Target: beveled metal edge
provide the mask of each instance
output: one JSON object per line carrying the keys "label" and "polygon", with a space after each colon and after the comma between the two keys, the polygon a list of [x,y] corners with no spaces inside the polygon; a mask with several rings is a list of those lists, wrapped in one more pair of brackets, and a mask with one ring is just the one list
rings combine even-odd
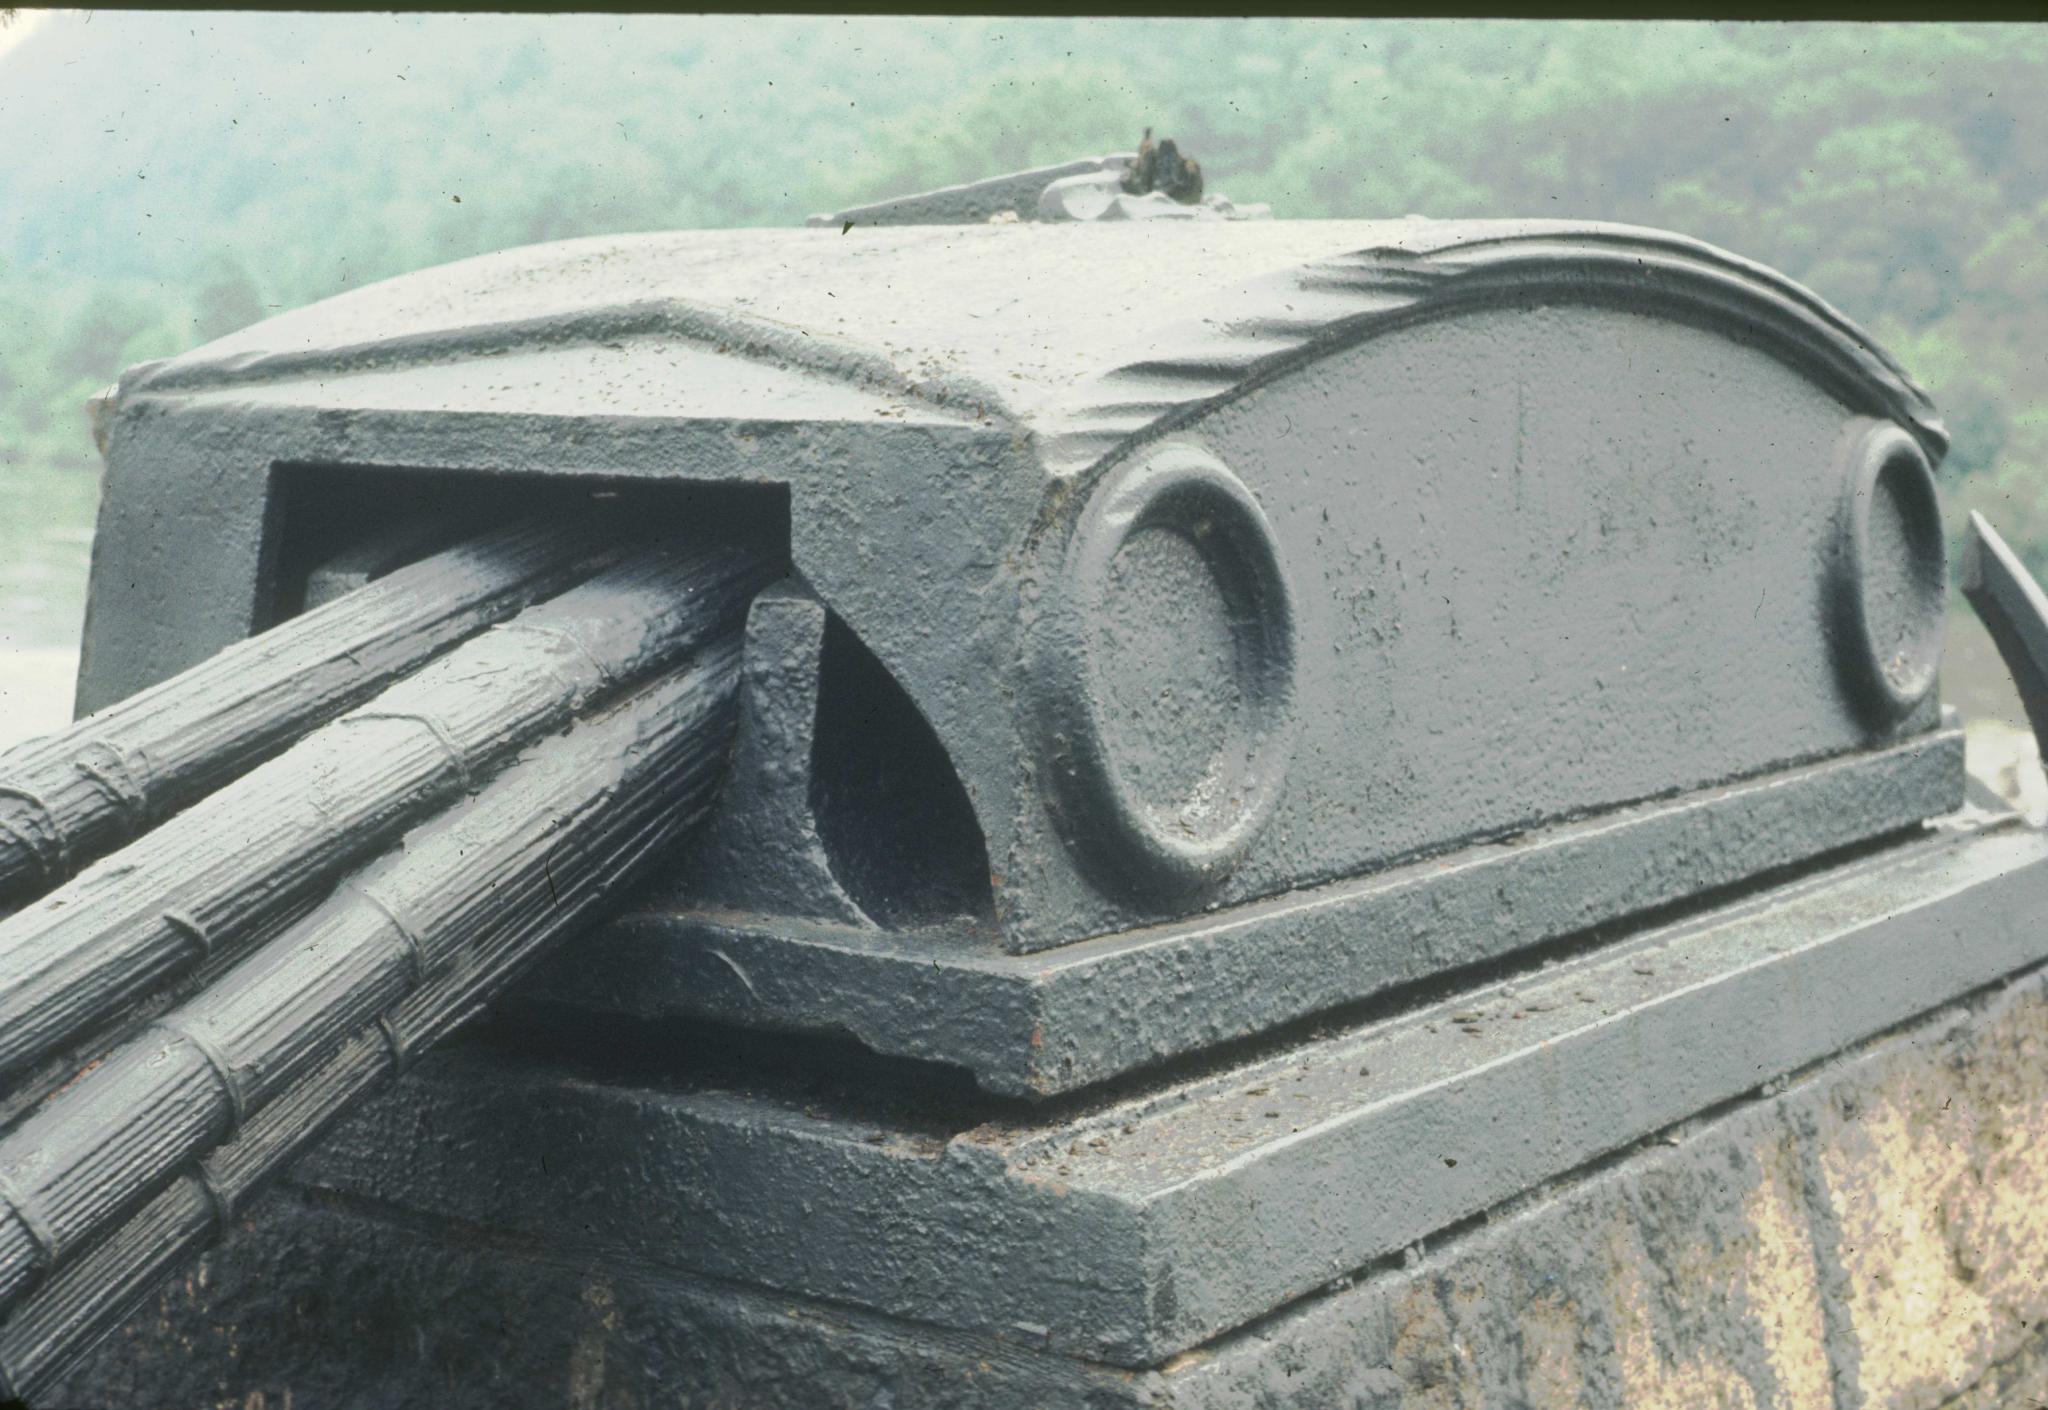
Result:
{"label": "beveled metal edge", "polygon": [[209,356],[205,348],[127,369],[117,386],[115,402],[134,392],[178,394],[262,382],[459,360],[498,351],[660,334],[691,340],[715,352],[788,366],[814,376],[914,399],[946,412],[1018,426],[1029,420],[1048,471],[1060,479],[1088,472],[1285,373],[1298,363],[1416,321],[1517,299],[1595,302],[1620,298],[1636,309],[1708,323],[1816,376],[1857,410],[1900,422],[1938,463],[1949,437],[1924,389],[1853,321],[1810,291],[1766,266],[1672,232],[1589,223],[1475,235],[1456,230],[1431,245],[1425,221],[1416,241],[1345,252],[1212,294],[1234,314],[1190,317],[1163,325],[1144,357],[1088,377],[1062,393],[1043,415],[1022,416],[999,388],[951,372],[911,376],[872,343],[795,330],[733,308],[667,296],[292,352]]}
{"label": "beveled metal edge", "polygon": [[1048,470],[1065,478],[1096,472],[1151,438],[1166,435],[1310,360],[1401,327],[1481,306],[1520,300],[1594,303],[1624,298],[1632,309],[1703,322],[1812,375],[1857,410],[1901,423],[1936,464],[1947,451],[1949,436],[1925,390],[1853,321],[1804,287],[1775,271],[1692,238],[1655,230],[1593,227],[1581,230],[1539,230],[1455,241],[1432,248],[1382,247],[1325,259],[1249,285],[1242,315],[1190,320],[1160,335],[1162,353],[1106,371],[1068,393],[1040,426]]}
{"label": "beveled metal edge", "polygon": [[1019,956],[945,932],[876,932],[726,912],[637,911],[586,937],[521,991],[594,1011],[654,1017],[699,1017],[752,1026],[847,1033],[880,1053],[963,1066],[987,1092],[1038,1099],[1059,1095],[1353,1003],[1405,983],[1476,964],[1896,831],[1962,804],[1963,732],[1949,728],[1870,753],[1810,764],[1711,790],[1625,808],[1377,873],[1154,927]]}

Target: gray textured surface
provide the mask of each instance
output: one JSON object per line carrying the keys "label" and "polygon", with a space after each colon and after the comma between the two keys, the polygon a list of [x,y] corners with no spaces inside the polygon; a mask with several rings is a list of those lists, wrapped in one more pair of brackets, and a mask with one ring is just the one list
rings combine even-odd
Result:
{"label": "gray textured surface", "polygon": [[228,650],[177,682],[163,684],[83,722],[0,753],[0,904],[18,901],[55,884],[445,649],[596,569],[612,553],[619,527],[594,518],[579,524],[524,523],[495,529],[387,578],[376,588],[323,611],[309,611],[272,635]]}
{"label": "gray textured surface", "polygon": [[319,908],[83,1075],[0,1140],[0,1186],[7,1190],[6,1232],[29,1222],[43,1238],[42,1258],[0,1257],[0,1385],[24,1396],[41,1390],[163,1274],[226,1232],[224,1225],[255,1189],[402,1059],[465,1020],[549,944],[584,927],[702,817],[729,746],[739,654],[735,631],[678,671],[532,749],[465,802],[417,829]]}
{"label": "gray textured surface", "polygon": [[826,628],[826,609],[791,585],[773,585],[756,596],[747,616],[740,720],[722,806],[677,862],[677,886],[729,906],[774,909],[778,914],[873,926],[833,872],[811,803],[812,769],[820,705],[821,652]]}
{"label": "gray textured surface", "polygon": [[738,620],[754,590],[775,575],[774,563],[735,545],[649,544],[641,539],[584,580],[453,648],[263,763],[0,922],[0,1074],[11,1076],[110,1023],[204,964],[242,954],[299,906],[430,812],[451,803],[517,749],[572,722],[577,713],[673,665]]}
{"label": "gray textured surface", "polygon": [[591,1032],[603,1033],[606,1016],[715,1019],[731,1023],[849,1033],[876,1051],[965,1067],[988,1091],[1035,1098],[1068,1091],[1367,998],[1399,985],[1505,958],[1525,949],[1894,831],[1961,803],[1960,735],[1948,730],[1891,747],[1666,802],[1649,804],[1436,857],[1366,879],[1303,889],[1270,902],[1073,945],[1049,955],[1008,956],[989,938],[957,925],[877,932],[651,900],[536,973],[521,994],[588,1009]]}
{"label": "gray textured surface", "polygon": [[[423,1198],[437,1174],[323,1161],[291,1197],[264,1206],[194,1280],[166,1292],[65,1389],[89,1402],[196,1404],[258,1390],[299,1403],[553,1405],[672,1403],[708,1406],[1160,1407],[1524,1405],[1933,1407],[1979,1385],[1989,1396],[2040,1359],[2029,1258],[2048,1228],[2000,1220],[2048,1174],[2032,1142],[1995,1153],[1985,1137],[2030,1110],[2047,1010],[2039,970],[1989,992],[1948,970],[1969,1002],[1847,1051],[1785,1088],[1754,1074],[1736,1102],[1633,1148],[1436,1233],[1402,1241],[1407,1259],[1365,1260],[1315,1280],[1271,1314],[1146,1372],[1069,1360],[1028,1325],[969,1333],[686,1271],[695,1249],[624,1229],[599,1206],[587,1227],[527,1226],[496,1198],[451,1211]],[[641,1130],[690,1150],[712,1200],[740,1171],[709,1169],[719,1121],[732,1126],[758,1169],[783,1169],[793,1151],[836,1160],[830,1125],[811,1122],[788,1148],[759,1097],[643,1093]],[[603,1109],[635,1104],[629,1094],[551,1083],[553,1102],[524,1104],[523,1137],[570,1186],[601,1180]],[[859,1209],[791,1203],[782,1225],[755,1223],[733,1235],[827,1252],[833,1222],[861,1223],[871,1240],[934,1238],[944,1228],[863,1205],[877,1184],[842,1166],[842,1186]],[[459,1060],[433,1065],[447,1100],[394,1095],[361,1135],[402,1127],[442,1132],[453,1149],[485,1127],[454,1096],[500,1080]],[[878,1161],[933,1160],[934,1141],[901,1130],[845,1143]],[[1453,1170],[1430,1148],[1431,1179],[1453,1185],[1500,1137],[1483,1132]],[[1306,1107],[1288,1059],[1278,1062],[1265,1108]],[[1627,1105],[1635,1070],[1617,1067],[1588,1100]],[[1082,1144],[1069,1166],[1130,1164],[1128,1151]],[[2028,848],[2035,910],[2044,860],[2039,839],[2007,836],[1996,846]],[[1986,1324],[1969,1311],[1980,1291],[2010,1309]],[[893,1264],[876,1271],[912,1286],[924,1270]],[[1886,1321],[1911,1304],[1920,1322]],[[1445,1039],[1487,1047],[1445,1026]]]}
{"label": "gray textured surface", "polygon": [[[263,555],[271,467],[371,464],[431,472],[788,486],[791,558],[800,579],[880,659],[939,737],[983,831],[1004,943],[1022,952],[1263,897],[1544,822],[1832,756],[1934,725],[1932,698],[1875,735],[1835,671],[1827,564],[1839,550],[1843,425],[1861,415],[1894,420],[1936,454],[1944,436],[1919,390],[1835,312],[1771,273],[1682,238],[1612,226],[1416,220],[744,231],[578,241],[473,260],[349,294],[128,375],[115,411],[81,702],[98,706],[245,634],[264,612]],[[1142,712],[1110,730],[1115,777],[1142,776],[1142,810],[1182,822],[1242,791],[1273,793],[1238,861],[1134,893],[1081,829],[1057,827],[1060,697],[1025,641],[1069,600],[1068,540],[1094,500],[1168,438],[1219,460],[1261,510],[1292,599],[1293,688],[1284,701],[1291,750],[1261,755],[1251,777],[1224,768],[1249,725],[1221,706],[1184,735]],[[1194,575],[1190,611],[1229,601],[1230,556],[1198,535],[1193,555],[1137,547],[1113,558],[1120,593],[1141,602]],[[1087,670],[1116,668],[1127,703],[1178,690],[1176,624],[1133,617],[1122,636],[1080,648]],[[1136,267],[1173,269],[1170,295],[1129,274]]]}
{"label": "gray textured surface", "polygon": [[1930,839],[1535,973],[1144,1092],[1038,1115],[945,1102],[906,1110],[886,1077],[845,1079],[863,1098],[827,1085],[757,1089],[742,1067],[705,1080],[565,1077],[480,1054],[424,1064],[416,1079],[308,1159],[305,1178],[419,1213],[576,1245],[598,1260],[628,1252],[676,1267],[966,1330],[1034,1338],[1065,1354],[1135,1366],[1154,1363],[1566,1171],[2048,955],[2036,918],[2048,893],[2048,840],[2019,828]]}
{"label": "gray textured surface", "polygon": [[[738,761],[701,856],[464,1049],[437,1055],[305,1162],[302,1205],[259,1238],[242,1310],[259,1357],[329,1395],[351,1367],[392,1398],[416,1397],[453,1365],[515,1402],[694,1394],[715,1403],[1262,1403],[1297,1373],[1331,1401],[1376,1396],[1386,1303],[1331,1289],[1636,1144],[2047,957],[2048,839],[1959,803],[1962,749],[1935,702],[1940,541],[1927,485],[1946,438],[1919,388],[1839,314],[1772,273],[1679,237],[1605,225],[1415,221],[1310,223],[1151,222],[727,232],[578,241],[476,260],[362,290],[127,375],[106,421],[109,466],[81,691],[87,706],[118,697],[288,612],[294,574],[342,546],[307,525],[427,486],[438,503],[619,497],[716,535],[786,535],[790,575],[751,615]],[[302,1354],[268,1328],[308,1291],[351,1309],[435,1306],[446,1351],[361,1354],[342,1330]],[[261,1280],[348,1228],[367,1231],[345,1272]],[[522,1345],[523,1391],[473,1361],[491,1315]],[[1871,445],[1918,477],[1872,482]],[[470,1280],[503,1300],[488,1310],[447,1295]]]}

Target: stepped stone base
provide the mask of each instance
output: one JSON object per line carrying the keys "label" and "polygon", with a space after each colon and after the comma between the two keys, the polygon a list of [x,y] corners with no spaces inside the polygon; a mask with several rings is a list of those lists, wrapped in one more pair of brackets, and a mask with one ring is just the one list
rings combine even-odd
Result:
{"label": "stepped stone base", "polygon": [[154,1301],[70,1379],[57,1403],[75,1406],[474,1406],[993,1407],[1485,1406],[1990,1408],[2048,1395],[2048,1128],[2048,977],[2037,967],[1512,1202],[1160,1365],[1135,1371],[1069,1358],[1017,1336],[969,1334],[674,1271],[658,1251],[581,1248],[572,1223],[544,1243],[300,1180],[263,1202],[235,1239]]}

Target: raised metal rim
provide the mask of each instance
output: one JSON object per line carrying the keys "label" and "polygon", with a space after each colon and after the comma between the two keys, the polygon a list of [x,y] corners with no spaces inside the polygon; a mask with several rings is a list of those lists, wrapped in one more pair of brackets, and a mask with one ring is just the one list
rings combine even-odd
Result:
{"label": "raised metal rim", "polygon": [[[1835,592],[1841,652],[1855,700],[1880,724],[1893,723],[1907,715],[1929,695],[1937,682],[1944,626],[1943,611],[1947,579],[1947,550],[1936,483],[1926,456],[1914,438],[1892,422],[1861,421],[1852,427],[1846,452],[1839,574]],[[1892,486],[1907,518],[1907,534],[1913,561],[1907,565],[1925,609],[1905,648],[1888,654],[1874,633],[1866,607],[1865,584],[1870,565],[1869,535],[1873,501],[1885,476],[1893,476]]]}
{"label": "raised metal rim", "polygon": [[[1220,462],[1196,445],[1171,444],[1118,470],[1089,500],[1068,543],[1058,587],[1038,632],[1034,663],[1051,800],[1071,850],[1112,888],[1182,891],[1224,879],[1269,819],[1286,775],[1294,740],[1295,627],[1293,605],[1271,526],[1250,491]],[[1239,672],[1253,716],[1253,741],[1229,824],[1199,837],[1165,826],[1153,808],[1129,787],[1107,741],[1089,642],[1091,626],[1102,609],[1114,558],[1134,534],[1155,527],[1175,527],[1199,543],[1225,599],[1235,630]]]}

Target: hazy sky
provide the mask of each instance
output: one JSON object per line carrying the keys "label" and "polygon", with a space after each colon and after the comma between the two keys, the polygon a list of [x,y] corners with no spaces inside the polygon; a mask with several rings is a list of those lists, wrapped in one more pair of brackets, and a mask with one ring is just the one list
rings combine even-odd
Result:
{"label": "hazy sky", "polygon": [[15,12],[10,22],[0,29],[0,57],[4,55],[38,26],[51,12],[47,11],[22,9]]}

